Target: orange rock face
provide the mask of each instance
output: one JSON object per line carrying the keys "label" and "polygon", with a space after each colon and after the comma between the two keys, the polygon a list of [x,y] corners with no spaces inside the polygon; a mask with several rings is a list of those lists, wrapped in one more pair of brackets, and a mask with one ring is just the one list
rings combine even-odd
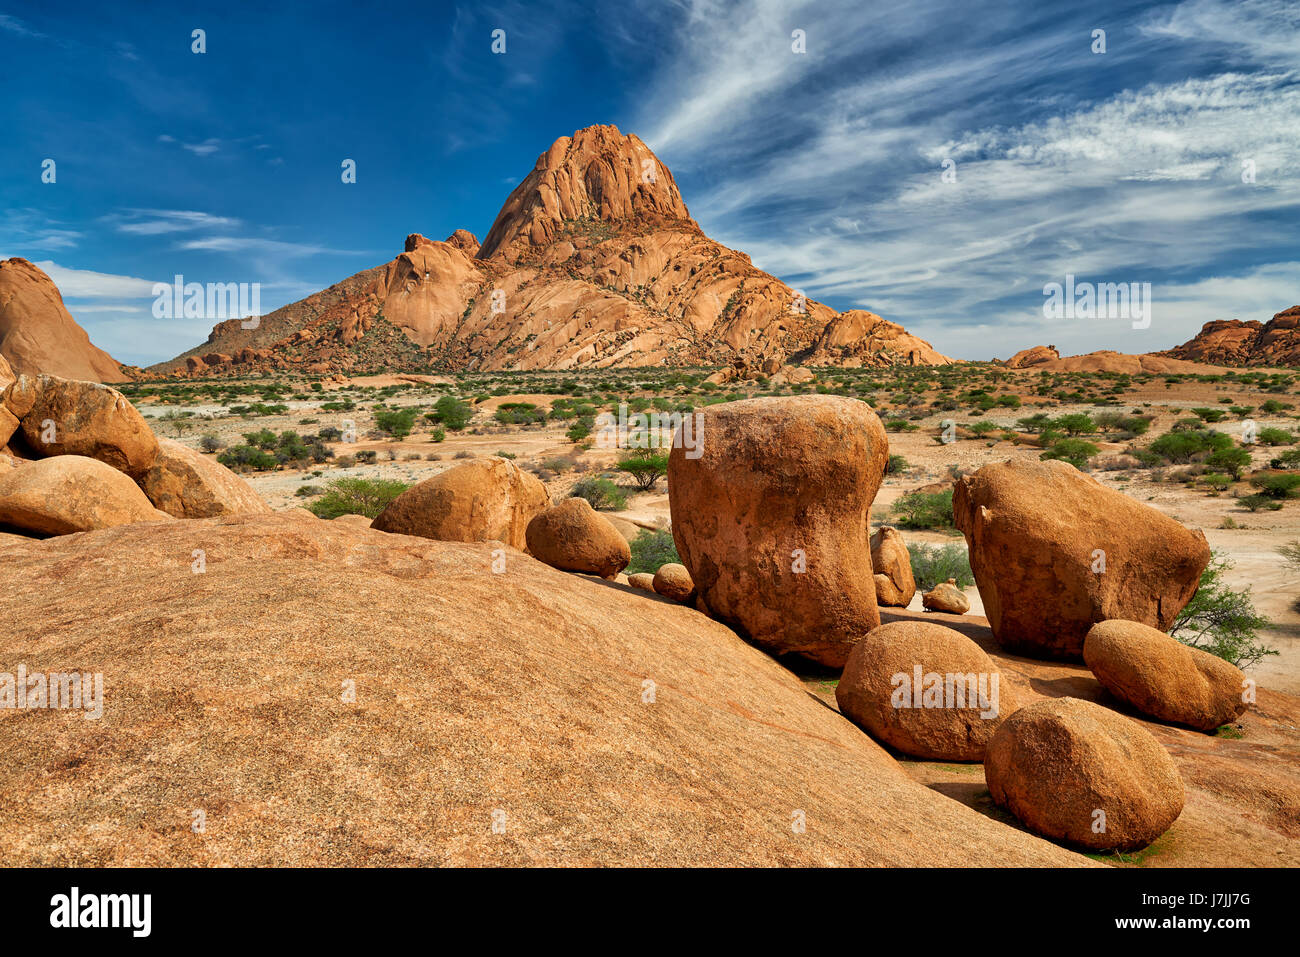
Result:
{"label": "orange rock face", "polygon": [[1147,846],[1171,826],[1184,808],[1183,782],[1171,756],[1147,730],[1133,720],[1088,701],[1068,697],[1038,701],[1014,712],[997,730],[988,745],[984,762],[986,779],[993,801],[1010,811],[1037,834],[1094,850],[1133,850]]}
{"label": "orange rock face", "polygon": [[1300,304],[1278,313],[1267,324],[1256,321],[1223,320],[1206,323],[1198,335],[1188,342],[1161,354],[1174,358],[1226,366],[1300,366]]}
{"label": "orange rock face", "polygon": [[1205,536],[1122,493],[1108,489],[1065,462],[1014,460],[985,466],[956,482],[953,500],[954,519],[967,540],[971,565],[992,631],[1004,648],[1035,657],[1079,659],[1087,631],[1097,622],[1117,618],[1140,622],[1166,631],[1194,593],[1211,554]]}
{"label": "orange rock face", "polygon": [[710,614],[730,624],[773,654],[796,653],[832,667],[842,667],[854,642],[879,623],[867,528],[867,514],[883,477],[889,444],[879,419],[865,402],[832,395],[752,399],[710,406],[702,412],[695,453],[681,444],[670,450],[668,476],[672,529],[677,550]]}
{"label": "orange rock face", "polygon": [[1155,718],[1208,731],[1239,718],[1248,707],[1244,699],[1245,674],[1234,665],[1200,649],[1193,648],[1149,626],[1130,621],[1112,620],[1095,624],[1087,634],[1083,650],[1084,661],[1103,686],[1118,699]]}
{"label": "orange rock face", "polygon": [[4,386],[5,370],[12,366],[12,372],[33,375],[46,373],[66,378],[98,382],[122,382],[130,378],[116,360],[90,342],[89,337],[68,312],[56,285],[41,269],[21,257],[0,262],[0,355],[8,362],[0,371],[0,386]]}
{"label": "orange rock face", "polygon": [[556,141],[508,198],[481,247],[473,235],[460,229],[441,243],[413,233],[394,262],[357,274],[308,298],[268,314],[253,331],[232,320],[216,325],[205,344],[152,370],[189,375],[292,369],[323,371],[432,366],[440,371],[610,367],[726,365],[748,375],[783,375],[791,362],[840,365],[944,364],[951,361],[897,325],[860,309],[839,314],[753,266],[748,256],[709,240],[690,216],[672,175],[638,137],[597,125]]}

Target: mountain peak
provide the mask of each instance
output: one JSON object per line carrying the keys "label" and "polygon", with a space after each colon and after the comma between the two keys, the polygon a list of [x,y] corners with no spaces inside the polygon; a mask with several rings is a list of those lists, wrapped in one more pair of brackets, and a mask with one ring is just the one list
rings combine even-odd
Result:
{"label": "mountain peak", "polygon": [[596,220],[608,223],[635,221],[640,229],[650,228],[681,221],[696,229],[671,173],[636,134],[624,135],[613,125],[597,125],[578,130],[571,136],[560,137],[538,159],[533,169],[506,200],[479,252],[479,258],[527,259],[534,250],[554,242],[570,221]]}

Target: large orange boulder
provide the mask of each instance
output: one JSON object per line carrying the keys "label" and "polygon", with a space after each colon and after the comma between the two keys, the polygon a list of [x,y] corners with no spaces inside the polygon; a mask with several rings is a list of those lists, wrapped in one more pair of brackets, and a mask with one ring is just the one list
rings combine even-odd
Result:
{"label": "large orange boulder", "polygon": [[154,506],[178,518],[204,518],[243,512],[267,512],[271,509],[244,480],[216,461],[178,442],[163,438],[158,440],[159,450],[154,462],[139,484]]}
{"label": "large orange boulder", "polygon": [[46,535],[59,535],[148,521],[170,520],[171,516],[154,508],[145,495],[128,476],[104,463],[84,456],[58,455],[0,471],[0,524]]}
{"label": "large orange boulder", "polygon": [[408,489],[391,502],[372,524],[377,530],[448,541],[501,541],[521,550],[526,547],[526,530],[530,521],[550,504],[544,483],[506,459],[489,457],[453,467]]}
{"label": "large orange boulder", "polygon": [[1244,673],[1232,664],[1200,649],[1190,647],[1150,626],[1131,621],[1111,620],[1093,625],[1085,639],[1082,657],[1096,678],[1112,695],[1151,717],[1208,731],[1237,719],[1246,710]]}
{"label": "large orange boulder", "polygon": [[883,526],[870,536],[871,559],[878,605],[897,607],[907,607],[915,595],[916,585],[911,567],[910,555],[901,534],[895,527]]}
{"label": "large orange boulder", "polygon": [[543,511],[532,519],[525,530],[528,553],[544,563],[561,570],[584,572],[611,579],[631,562],[631,552],[628,542],[611,523],[595,511],[586,499],[573,497]]}
{"label": "large orange boulder", "polygon": [[1128,718],[1091,702],[1068,697],[1041,700],[1015,711],[996,731],[987,747],[984,764],[987,785],[994,802],[1007,809],[1035,833],[1097,851],[1132,850],[1147,846],[1171,826],[1184,808],[1184,787],[1173,758],[1145,728]]}
{"label": "large orange boulder", "polygon": [[835,692],[841,712],[877,739],[905,753],[928,760],[981,761],[987,744],[1000,723],[1016,708],[1011,690],[1002,683],[999,670],[976,643],[957,631],[937,624],[907,620],[887,623],[869,632],[851,651]]}
{"label": "large orange boulder", "polygon": [[24,409],[20,414],[22,435],[28,446],[41,456],[77,455],[97,459],[135,478],[141,478],[152,465],[158,450],[158,442],[148,424],[126,397],[113,388],[94,382],[65,379],[50,375],[22,376],[8,388],[4,402],[6,406]]}
{"label": "large orange boulder", "polygon": [[1109,489],[1065,462],[1015,460],[986,466],[956,482],[953,500],[954,519],[968,542],[970,561],[990,626],[1000,644],[1017,653],[1044,658],[1079,659],[1087,631],[1098,621],[1123,618],[1167,630],[1196,590],[1201,573],[1211,559],[1205,536],[1124,494]]}
{"label": "large orange boulder", "polygon": [[729,624],[773,654],[797,653],[832,667],[842,667],[854,642],[879,624],[867,529],[868,510],[880,485],[889,451],[881,421],[866,403],[845,397],[819,395],[751,399],[711,406],[699,414],[692,450],[685,441],[673,443],[668,470],[672,530],[677,550],[710,614]]}

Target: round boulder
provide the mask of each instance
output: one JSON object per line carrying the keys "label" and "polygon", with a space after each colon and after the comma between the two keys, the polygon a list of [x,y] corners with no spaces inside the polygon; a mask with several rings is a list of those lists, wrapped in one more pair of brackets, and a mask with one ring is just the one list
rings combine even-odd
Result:
{"label": "round boulder", "polygon": [[835,693],[841,712],[877,739],[907,754],[926,759],[952,761],[982,761],[986,745],[1003,719],[1015,709],[1013,692],[1002,683],[999,670],[976,643],[953,629],[929,622],[897,621],[876,628],[853,647]]}
{"label": "round boulder", "polygon": [[923,593],[922,600],[923,607],[928,610],[945,612],[960,615],[969,611],[970,607],[969,600],[956,583],[955,579],[950,578],[946,582],[940,583],[928,592]]}
{"label": "round boulder", "polygon": [[883,526],[870,536],[871,558],[878,605],[897,607],[907,607],[915,595],[916,586],[911,567],[910,556],[901,534],[895,527]]}
{"label": "round boulder", "polygon": [[1192,648],[1154,628],[1137,622],[1110,620],[1095,624],[1084,638],[1083,659],[1098,681],[1115,697],[1151,717],[1208,732],[1238,718],[1248,707],[1243,697],[1245,674],[1232,664],[1200,649]]}
{"label": "round boulder", "polygon": [[984,763],[986,780],[993,801],[1013,814],[1035,833],[1096,851],[1133,850],[1147,846],[1170,827],[1184,808],[1183,782],[1171,756],[1147,730],[1133,720],[1091,702],[1067,697],[1041,700],[1017,710],[1002,723],[987,746]]}
{"label": "round boulder", "polygon": [[887,435],[868,404],[842,396],[762,397],[710,406],[690,419],[692,435],[680,427],[669,457],[668,478],[673,537],[679,554],[710,614],[773,654],[796,653],[831,667],[842,667],[854,642],[879,624],[867,529],[867,513],[881,482],[888,453]]}
{"label": "round boulder", "polygon": [[97,459],[137,479],[142,478],[154,462],[158,451],[157,439],[144,418],[120,392],[102,384],[42,375],[34,378],[23,376],[8,388],[19,407],[30,406],[20,417],[22,434],[28,446],[42,457],[73,455]]}
{"label": "round boulder", "polygon": [[152,465],[139,484],[154,506],[178,518],[204,518],[232,514],[270,512],[270,508],[245,481],[220,463],[178,442],[163,438],[158,440],[158,453]]}
{"label": "round boulder", "polygon": [[61,455],[38,460],[0,472],[0,524],[46,535],[60,535],[149,521],[171,520],[172,516],[154,508],[145,495],[127,475],[98,460],[83,456]]}
{"label": "round boulder", "polygon": [[675,563],[665,563],[656,571],[652,583],[653,590],[659,595],[681,603],[688,604],[693,602],[695,589],[689,573],[683,564]]}
{"label": "round boulder", "polygon": [[526,530],[530,521],[548,506],[550,498],[543,483],[508,460],[497,457],[488,457],[453,467],[408,489],[392,501],[374,520],[372,527],[381,531],[447,541],[501,541],[521,550],[526,547]]}
{"label": "round boulder", "polygon": [[985,466],[955,483],[953,515],[969,546],[969,558],[991,628],[1002,647],[1028,656],[1078,660],[1087,631],[1100,620],[1125,619],[1167,630],[1195,591],[1211,553],[1204,536],[1125,494],[1109,489],[1065,462],[1015,460]]}
{"label": "round boulder", "polygon": [[651,573],[641,572],[628,576],[628,584],[634,588],[650,592],[654,592],[655,590],[653,585],[655,576]]}
{"label": "round boulder", "polygon": [[538,560],[561,570],[591,573],[610,579],[630,563],[631,554],[628,542],[605,518],[597,513],[586,499],[573,497],[540,513],[529,522],[525,533],[528,550]]}

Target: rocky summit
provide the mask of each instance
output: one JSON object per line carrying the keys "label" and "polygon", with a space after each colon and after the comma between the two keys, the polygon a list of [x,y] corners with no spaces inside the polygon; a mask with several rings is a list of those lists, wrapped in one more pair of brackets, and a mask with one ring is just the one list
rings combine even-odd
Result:
{"label": "rocky summit", "polygon": [[150,371],[203,376],[289,370],[318,374],[408,368],[444,371],[719,365],[772,374],[788,363],[849,366],[942,365],[952,361],[896,324],[864,310],[834,311],[754,266],[747,255],[710,240],[691,217],[671,172],[635,134],[624,135],[614,126],[593,126],[556,140],[507,199],[483,243],[461,228],[441,242],[412,233],[398,257],[264,316],[255,329],[233,318],[216,325],[205,343]]}

